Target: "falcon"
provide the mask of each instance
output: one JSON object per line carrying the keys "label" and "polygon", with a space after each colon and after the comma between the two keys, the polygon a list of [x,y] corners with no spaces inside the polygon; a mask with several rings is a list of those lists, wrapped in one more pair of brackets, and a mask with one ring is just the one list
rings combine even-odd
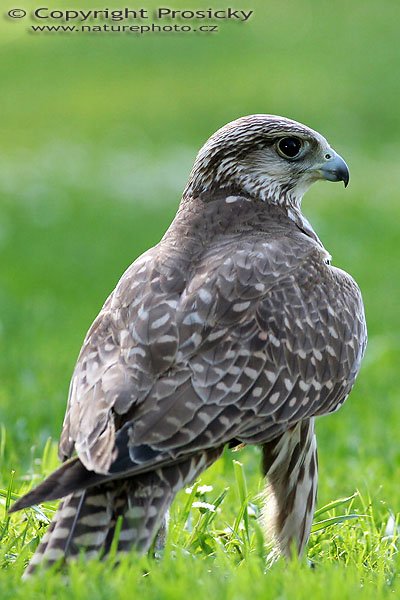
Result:
{"label": "falcon", "polygon": [[85,553],[89,557],[107,555],[114,540],[118,552],[147,552],[164,527],[168,510],[177,492],[218,459],[225,447],[251,443],[261,446],[263,474],[266,478],[265,529],[278,552],[286,557],[302,553],[309,537],[317,490],[317,449],[314,428],[315,417],[336,411],[346,400],[359,370],[366,343],[366,327],[361,292],[351,276],[330,264],[331,258],[300,209],[303,195],[316,180],[342,181],[347,187],[349,176],[348,166],[319,133],[297,122],[278,116],[255,114],[229,123],[212,135],[198,153],[175,218],[160,242],[141,256],[126,270],[87,334],[73,374],[59,449],[62,465],[41,484],[15,503],[11,512],[42,502],[62,498],[57,512],[28,567],[28,574],[40,563],[51,564]]}

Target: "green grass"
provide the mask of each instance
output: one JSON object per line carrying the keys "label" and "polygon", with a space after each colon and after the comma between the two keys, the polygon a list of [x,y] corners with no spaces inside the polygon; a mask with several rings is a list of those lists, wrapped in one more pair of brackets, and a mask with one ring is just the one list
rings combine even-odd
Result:
{"label": "green grass", "polygon": [[[6,514],[0,523],[1,561],[4,570],[0,574],[0,583],[7,584],[5,599],[24,597],[28,591],[35,598],[44,597],[103,598],[116,597],[175,598],[190,595],[194,598],[203,598],[209,593],[212,597],[247,598],[250,590],[254,598],[306,598],[306,585],[315,598],[375,597],[378,592],[382,598],[394,593],[398,567],[397,542],[397,522],[394,516],[380,506],[376,498],[364,497],[358,492],[327,504],[316,511],[308,552],[309,563],[296,561],[289,565],[282,561],[274,563],[265,547],[258,520],[259,503],[248,494],[245,470],[242,464],[230,452],[226,454],[221,464],[214,467],[191,487],[181,492],[172,509],[170,532],[162,560],[139,558],[132,553],[116,565],[111,556],[105,564],[97,561],[85,562],[84,557],[72,565],[62,575],[53,569],[22,585],[19,579],[28,558],[54,513],[56,506],[34,507],[11,519]],[[55,447],[49,442],[41,459],[36,461],[36,475],[44,475],[56,464]],[[8,489],[0,490],[0,496],[6,510],[18,496],[13,490],[13,475],[11,475]]]}
{"label": "green grass", "polygon": [[[254,19],[246,25],[225,24],[217,37],[154,36],[140,39],[127,36],[33,36],[23,31],[27,23],[1,19],[0,63],[2,131],[0,161],[0,599],[23,598],[176,598],[191,597],[308,599],[378,598],[397,597],[399,590],[398,524],[400,507],[399,384],[400,341],[398,256],[400,211],[398,158],[400,149],[398,3],[307,0],[295,3],[253,1]],[[253,112],[270,112],[291,116],[321,131],[349,162],[352,183],[347,190],[333,184],[316,185],[304,200],[304,209],[333,258],[334,264],[348,270],[357,280],[364,294],[370,339],[361,374],[349,401],[338,413],[317,421],[320,467],[318,510],[307,553],[315,568],[309,568],[307,561],[269,565],[257,520],[262,486],[257,448],[226,453],[188,493],[182,490],[172,509],[171,528],[163,560],[155,562],[129,555],[121,564],[77,562],[65,575],[49,572],[26,584],[19,577],[54,511],[55,503],[7,517],[9,502],[43,478],[57,465],[56,451],[72,369],[87,329],[121,274],[134,258],[160,239],[174,213],[196,150],[212,131],[230,119]],[[175,7],[200,8],[210,3],[175,1]],[[81,8],[98,7],[96,0],[82,0]],[[109,0],[109,8],[120,6],[119,0]],[[25,0],[24,8],[37,5],[33,0]]]}

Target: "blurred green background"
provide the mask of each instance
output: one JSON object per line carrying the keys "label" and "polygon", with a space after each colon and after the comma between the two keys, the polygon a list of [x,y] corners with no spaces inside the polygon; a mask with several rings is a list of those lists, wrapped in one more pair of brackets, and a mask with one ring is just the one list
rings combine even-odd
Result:
{"label": "blurred green background", "polygon": [[[398,379],[399,359],[399,263],[400,43],[399,39],[400,5],[396,0],[370,1],[319,0],[243,2],[234,7],[256,11],[249,23],[221,22],[219,34],[148,34],[141,37],[130,33],[36,34],[27,31],[30,19],[0,20],[0,105],[1,109],[0,204],[0,419],[7,431],[3,469],[4,478],[15,467],[19,477],[42,449],[48,436],[59,436],[71,373],[85,332],[124,269],[145,249],[159,240],[174,214],[196,151],[215,129],[241,115],[258,112],[277,113],[302,121],[324,134],[351,166],[351,186],[345,191],[341,186],[318,183],[306,197],[303,208],[333,257],[334,264],[348,270],[359,282],[365,299],[370,339],[364,366],[351,399],[339,413],[318,422],[321,472],[320,500],[325,501],[364,486],[396,511],[400,505],[398,432],[400,427]],[[0,10],[43,6],[66,7],[66,1],[6,0]],[[173,1],[173,7],[191,9],[210,8],[210,2]],[[98,2],[70,0],[68,8],[103,8]],[[116,8],[130,3],[109,0],[107,7]],[[221,0],[211,8],[230,6]]]}

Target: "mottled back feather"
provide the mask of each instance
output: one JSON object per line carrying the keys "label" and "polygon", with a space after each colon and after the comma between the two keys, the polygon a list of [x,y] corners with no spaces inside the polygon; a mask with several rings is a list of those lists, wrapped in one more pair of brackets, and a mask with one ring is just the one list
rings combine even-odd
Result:
{"label": "mottled back feather", "polygon": [[[266,519],[279,552],[288,556],[304,549],[310,531],[317,490],[317,456],[313,417],[335,411],[344,403],[355,381],[366,344],[366,327],[361,293],[351,276],[330,264],[330,256],[300,210],[301,197],[316,179],[349,182],[347,165],[320,134],[294,121],[269,115],[251,115],[227,125],[212,136],[198,154],[175,219],[160,242],[136,260],[122,276],[85,338],[72,378],[60,446],[60,457],[65,463],[45,481],[14,505],[13,511],[44,500],[65,497],[32,562],[29,573],[41,562],[51,563],[86,551],[89,556],[107,554],[113,542],[119,520],[122,524],[117,549],[122,552],[134,546],[140,553],[148,550],[177,491],[190,482],[220,455],[224,447],[247,443],[262,445],[264,473],[269,481]],[[294,156],[285,154],[285,147],[298,149]]]}

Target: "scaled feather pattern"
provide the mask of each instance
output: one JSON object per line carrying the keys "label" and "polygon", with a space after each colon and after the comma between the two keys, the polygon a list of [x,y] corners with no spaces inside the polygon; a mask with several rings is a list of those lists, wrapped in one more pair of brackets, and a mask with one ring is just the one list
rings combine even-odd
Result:
{"label": "scaled feather pattern", "polygon": [[361,292],[351,276],[330,264],[331,258],[301,210],[302,195],[318,179],[349,182],[347,165],[320,134],[297,122],[272,115],[250,115],[228,124],[211,136],[197,156],[175,218],[160,243],[137,259],[124,273],[87,334],[73,374],[60,445],[61,467],[39,486],[15,503],[12,512],[49,499],[64,498],[26,573],[32,573],[37,566],[71,558],[84,551],[89,556],[106,555],[113,541],[118,519],[122,520],[117,550],[147,552],[164,523],[169,506],[178,491],[189,483],[218,458],[225,447],[242,443],[261,445],[266,489],[264,517],[267,538],[274,543],[277,554],[303,553],[310,531],[317,489],[317,455],[313,418],[336,411],[347,398],[359,370],[366,343],[366,327]]}

